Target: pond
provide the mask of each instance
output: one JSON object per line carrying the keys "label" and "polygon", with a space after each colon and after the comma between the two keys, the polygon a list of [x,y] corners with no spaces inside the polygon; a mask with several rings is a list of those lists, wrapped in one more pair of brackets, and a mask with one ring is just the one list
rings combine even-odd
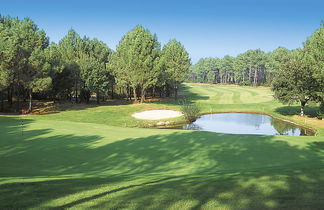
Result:
{"label": "pond", "polygon": [[281,135],[304,136],[314,136],[315,134],[312,130],[293,124],[289,122],[277,119],[270,116],[261,114],[243,113],[219,113],[217,114],[209,114],[203,115],[194,122],[190,124],[186,124],[181,126],[177,126],[178,129],[195,130],[208,131],[220,133],[239,134],[252,134]]}

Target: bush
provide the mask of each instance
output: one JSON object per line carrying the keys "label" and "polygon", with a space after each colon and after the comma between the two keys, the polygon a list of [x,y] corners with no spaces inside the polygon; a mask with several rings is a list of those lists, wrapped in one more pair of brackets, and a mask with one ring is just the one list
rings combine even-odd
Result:
{"label": "bush", "polygon": [[182,101],[181,106],[181,111],[183,112],[185,119],[189,121],[190,122],[194,122],[200,115],[200,107],[196,104],[189,101],[185,99],[185,100]]}

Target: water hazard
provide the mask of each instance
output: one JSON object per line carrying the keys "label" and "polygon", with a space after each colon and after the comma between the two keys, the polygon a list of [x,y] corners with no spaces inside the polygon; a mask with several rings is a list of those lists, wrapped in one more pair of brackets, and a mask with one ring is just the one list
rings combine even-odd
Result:
{"label": "water hazard", "polygon": [[246,113],[220,113],[216,114],[207,114],[202,116],[192,123],[183,125],[176,128],[180,128],[188,130],[195,130],[208,131],[220,133],[239,134],[255,134],[278,135],[307,136],[314,136],[315,134],[312,130],[281,120],[272,117],[267,115]]}

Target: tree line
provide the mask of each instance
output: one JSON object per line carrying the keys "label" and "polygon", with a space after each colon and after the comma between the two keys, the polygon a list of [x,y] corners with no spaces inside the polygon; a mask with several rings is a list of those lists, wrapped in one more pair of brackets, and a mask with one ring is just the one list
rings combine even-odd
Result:
{"label": "tree line", "polygon": [[96,97],[97,104],[105,99],[119,97],[144,102],[147,96],[169,97],[173,94],[176,99],[179,86],[186,78],[191,64],[188,52],[179,41],[172,39],[161,48],[156,35],[141,26],[137,26],[122,37],[115,51],[111,49],[103,42],[95,38],[82,37],[72,29],[57,43],[50,43],[49,39],[44,30],[39,29],[37,25],[29,18],[22,19],[0,16],[0,84],[1,112],[6,101],[11,107],[15,101],[17,111],[21,110],[21,102],[28,100],[29,104],[28,110],[32,111],[32,98],[54,100],[67,100],[77,103],[88,103],[92,97]]}
{"label": "tree line", "polygon": [[[208,83],[235,84],[242,85],[257,86],[261,85],[270,86],[278,74],[283,64],[287,63],[291,56],[296,50],[289,50],[283,47],[279,47],[276,49],[267,53],[259,49],[251,50],[247,50],[246,52],[239,54],[235,57],[227,55],[222,58],[213,57],[205,58],[201,58],[196,64],[191,66],[190,69],[189,78],[186,80],[191,82]],[[314,62],[322,62],[319,58]],[[314,35],[319,32],[316,32],[312,36]],[[318,30],[322,30],[322,27]]]}
{"label": "tree line", "polygon": [[282,47],[280,47],[270,53],[266,53],[259,49],[253,50],[248,50],[245,52],[240,54],[235,57],[227,55],[222,58],[203,58],[190,68],[190,72],[188,81],[204,83],[212,83],[233,84],[257,86],[262,85],[270,85],[274,78],[276,70],[279,68],[279,63],[285,62],[285,57],[291,51]]}

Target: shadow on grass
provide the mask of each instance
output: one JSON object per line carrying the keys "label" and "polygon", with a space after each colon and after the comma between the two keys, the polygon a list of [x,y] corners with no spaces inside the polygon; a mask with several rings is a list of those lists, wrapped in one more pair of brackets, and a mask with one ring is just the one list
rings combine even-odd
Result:
{"label": "shadow on grass", "polygon": [[180,89],[179,91],[178,100],[176,100],[172,97],[166,98],[164,98],[160,100],[149,102],[150,103],[158,104],[179,105],[181,102],[181,100],[186,99],[188,102],[193,103],[194,101],[203,100],[208,100],[209,98],[209,96],[203,96],[198,94],[191,91],[192,88],[189,86],[182,84]]}
{"label": "shadow on grass", "polygon": [[49,102],[45,103],[41,102],[39,102],[40,105],[34,109],[33,113],[36,114],[53,114],[58,113],[62,111],[76,111],[83,110],[91,108],[95,108],[101,106],[108,106],[123,105],[127,105],[132,104],[132,102],[127,100],[119,100],[115,99],[117,100],[111,100],[99,103],[98,105],[96,102],[82,103],[73,103],[65,101],[55,102],[57,103]]}
{"label": "shadow on grass", "polygon": [[[96,101],[91,101],[88,103],[76,103],[73,101],[58,101],[54,103],[53,101],[39,101],[33,100],[33,114],[54,114],[58,113],[62,111],[76,111],[99,107],[100,106],[110,106],[125,105],[129,105],[134,103],[134,101],[130,101],[125,99],[115,99],[113,100],[109,100],[104,102],[100,102],[100,104],[97,104]],[[207,96],[202,96],[196,93],[191,92],[191,87],[183,84],[182,85],[179,91],[179,97],[177,101],[171,96],[164,98],[159,98],[157,97],[145,102],[148,103],[166,105],[179,105],[181,100],[185,98],[192,102],[199,100],[207,100],[210,98]],[[6,113],[13,113],[17,106],[15,101],[11,109],[6,109]],[[28,102],[21,102],[21,108],[27,110],[28,106]],[[4,107],[10,107],[6,102]],[[15,111],[17,114],[18,112],[16,109]]]}
{"label": "shadow on grass", "polygon": [[[300,106],[283,106],[275,109],[275,113],[276,112],[282,115],[289,116],[296,115],[300,115]],[[309,117],[317,117],[318,107],[314,106],[306,106],[305,109],[305,115],[307,115]]]}
{"label": "shadow on grass", "polygon": [[[18,119],[12,118],[8,122],[0,118],[0,131],[7,138],[1,138],[0,159],[0,177],[10,179],[22,177],[36,180],[29,182],[19,181],[0,185],[0,208],[65,208],[69,207],[100,208],[135,208],[139,209],[152,208],[182,208],[199,209],[220,207],[225,208],[269,209],[274,208],[292,208],[315,209],[323,206],[324,180],[323,142],[319,138],[305,137],[295,139],[295,145],[284,137],[221,134],[205,132],[176,132],[169,134],[144,137],[132,137],[111,141],[109,137],[95,135],[87,136],[53,134],[50,128],[26,131],[22,139],[19,132],[15,132]],[[37,178],[69,176],[61,180],[42,181]],[[98,143],[106,140],[105,144]]]}

